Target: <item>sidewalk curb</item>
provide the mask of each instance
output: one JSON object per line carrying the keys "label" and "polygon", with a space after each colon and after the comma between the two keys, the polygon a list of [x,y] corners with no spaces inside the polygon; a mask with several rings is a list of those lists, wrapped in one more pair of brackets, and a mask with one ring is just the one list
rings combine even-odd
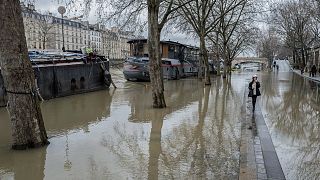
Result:
{"label": "sidewalk curb", "polygon": [[270,134],[264,118],[262,114],[261,109],[257,103],[256,111],[252,113],[252,104],[250,98],[247,97],[248,92],[247,87],[244,96],[243,105],[241,111],[243,115],[242,118],[241,132],[240,155],[240,169],[239,180],[249,180],[253,179],[262,180],[273,179],[284,180],[286,179],[283,171],[277,154]]}
{"label": "sidewalk curb", "polygon": [[306,75],[300,75],[302,74],[296,71],[294,69],[293,72],[306,79],[318,82],[320,82],[320,79],[313,78]]}

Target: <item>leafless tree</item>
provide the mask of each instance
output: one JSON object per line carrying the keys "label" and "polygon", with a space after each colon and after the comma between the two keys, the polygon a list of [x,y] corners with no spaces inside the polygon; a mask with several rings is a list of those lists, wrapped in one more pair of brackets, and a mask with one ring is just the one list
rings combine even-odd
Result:
{"label": "leafless tree", "polygon": [[[219,15],[219,22],[216,30],[217,32],[212,36],[216,36],[216,33],[218,33],[218,37],[220,41],[219,46],[221,56],[224,60],[224,70],[223,77],[227,77],[227,74],[231,74],[231,63],[234,58],[241,53],[244,49],[249,47],[249,45],[253,44],[253,38],[256,31],[252,23],[253,21],[253,15],[256,14],[255,9],[255,1],[245,0],[220,0],[218,4],[217,12]],[[216,41],[216,38],[212,38],[208,37],[213,41]]]}
{"label": "leafless tree", "polygon": [[269,58],[268,59],[268,67],[271,68],[271,65],[274,58],[277,53],[278,55],[278,50],[281,45],[280,39],[278,37],[275,31],[271,28],[266,31],[264,31],[260,32],[259,39],[258,39],[256,51],[259,57]]}
{"label": "leafless tree", "polygon": [[54,35],[54,29],[53,31],[54,25],[52,22],[52,17],[48,14],[50,13],[45,13],[45,14],[41,16],[41,18],[37,21],[37,25],[39,29],[38,35],[41,40],[42,44],[42,48],[45,49],[48,47],[47,43],[52,43]]}
{"label": "leafless tree", "polygon": [[10,1],[8,0],[0,0],[0,21],[1,25],[0,32],[0,66],[8,98],[8,111],[11,119],[13,143],[12,148],[15,149],[23,149],[43,146],[49,143],[47,139],[47,136],[39,104],[39,100],[37,99],[36,92],[35,79],[30,61],[28,55],[25,34],[21,9],[19,0]]}
{"label": "leafless tree", "polygon": [[[217,24],[218,20],[217,16],[214,10],[217,0],[193,0],[189,2],[186,0],[177,0],[181,6],[183,4],[182,8],[178,11],[182,18],[182,21],[179,23],[191,26],[193,31],[199,37],[200,43],[200,67],[198,71],[198,76],[201,80],[203,77],[203,66],[204,68],[204,81],[205,85],[211,85],[210,74],[209,69],[208,54],[206,44],[206,38],[208,34],[214,30]],[[183,27],[185,30],[185,26],[180,26]]]}
{"label": "leafless tree", "polygon": [[176,16],[176,12],[181,6],[177,5],[174,0],[163,1],[153,0],[100,0],[96,1],[90,0],[65,0],[68,4],[78,2],[80,1],[87,13],[90,9],[95,1],[98,6],[98,13],[101,20],[103,22],[120,26],[123,29],[135,29],[145,30],[145,25],[148,24],[148,41],[150,77],[152,90],[153,103],[153,107],[158,108],[162,108],[166,107],[164,95],[164,89],[163,78],[161,68],[160,37],[161,32],[163,28],[168,21]]}
{"label": "leafless tree", "polygon": [[299,64],[304,68],[307,62],[307,49],[313,37],[312,32],[311,23],[312,25],[313,10],[312,3],[306,0],[290,0],[288,1],[284,1],[277,4],[274,10],[272,19],[275,26],[278,30],[279,34],[283,36],[287,46],[291,48],[293,51],[294,56],[300,54],[301,60],[300,58]]}

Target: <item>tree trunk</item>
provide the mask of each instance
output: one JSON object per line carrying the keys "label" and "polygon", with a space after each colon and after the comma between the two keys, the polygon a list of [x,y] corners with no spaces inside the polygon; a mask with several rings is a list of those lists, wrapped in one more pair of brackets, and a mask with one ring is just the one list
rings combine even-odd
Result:
{"label": "tree trunk", "polygon": [[0,49],[0,66],[8,98],[8,110],[11,122],[13,142],[12,149],[21,149],[32,148],[47,145],[48,143],[47,136],[39,104],[39,101],[36,96],[35,79],[31,63],[28,56],[26,40],[20,4],[19,0],[2,0],[0,3]]}
{"label": "tree trunk", "polygon": [[293,63],[296,64],[296,54],[294,49],[292,53],[293,53]]}
{"label": "tree trunk", "polygon": [[204,84],[207,85],[211,85],[210,74],[209,64],[208,59],[208,55],[205,43],[205,37],[206,36],[202,35],[200,37],[200,48],[201,56],[201,60],[203,63],[205,70]]}
{"label": "tree trunk", "polygon": [[203,78],[203,66],[204,64],[203,60],[202,56],[203,58],[202,52],[200,49],[200,57],[199,61],[198,74],[198,79],[202,80]]}
{"label": "tree trunk", "polygon": [[161,28],[159,28],[158,19],[160,2],[156,0],[148,0],[148,45],[149,57],[150,65],[149,63],[150,74],[151,88],[152,86],[153,107],[156,108],[165,108],[166,106],[164,95],[163,72],[162,74],[160,47],[160,36]]}
{"label": "tree trunk", "polygon": [[223,65],[224,63],[223,74],[223,78],[226,78],[227,76],[227,67],[228,69],[227,65],[228,67],[227,58],[227,48],[226,50],[227,44],[225,42],[227,41],[225,40],[224,39],[223,50],[223,58],[224,62]]}
{"label": "tree trunk", "polygon": [[232,71],[232,64],[230,58],[228,61],[228,73],[229,77],[231,77]]}
{"label": "tree trunk", "polygon": [[304,48],[301,49],[302,53],[302,67],[305,68],[306,66],[306,59],[305,52]]}
{"label": "tree trunk", "polygon": [[221,75],[220,68],[221,70],[220,66],[220,62],[219,49],[219,35],[220,34],[216,33],[216,52],[217,66],[217,75],[220,76]]}
{"label": "tree trunk", "polygon": [[42,49],[46,49],[45,46],[46,42],[45,38],[43,41],[43,45]]}

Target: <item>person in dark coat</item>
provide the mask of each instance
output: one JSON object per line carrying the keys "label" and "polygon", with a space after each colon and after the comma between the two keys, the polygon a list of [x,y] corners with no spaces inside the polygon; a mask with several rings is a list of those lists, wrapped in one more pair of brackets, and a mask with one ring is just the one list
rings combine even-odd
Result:
{"label": "person in dark coat", "polygon": [[315,77],[317,70],[316,66],[314,64],[311,68],[311,71],[312,77]]}
{"label": "person in dark coat", "polygon": [[260,88],[260,83],[257,79],[257,75],[255,75],[252,77],[252,81],[249,84],[249,97],[253,97],[252,98],[253,111],[255,111],[255,108],[257,97],[261,95],[259,88]]}

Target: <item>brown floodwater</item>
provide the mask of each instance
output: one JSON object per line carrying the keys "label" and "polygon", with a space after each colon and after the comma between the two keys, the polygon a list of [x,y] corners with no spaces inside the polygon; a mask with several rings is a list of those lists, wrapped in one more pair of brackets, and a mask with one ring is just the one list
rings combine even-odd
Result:
{"label": "brown floodwater", "polygon": [[[51,144],[43,148],[24,151],[16,151],[10,150],[10,124],[5,107],[0,109],[0,179],[30,180],[51,179],[238,179],[239,171],[239,155],[241,119],[241,108],[244,104],[245,90],[253,72],[235,73],[230,81],[214,78],[212,87],[205,87],[196,79],[183,79],[176,81],[165,81],[165,94],[168,107],[164,109],[152,109],[151,104],[151,89],[149,83],[140,83],[126,82],[118,71],[114,71],[114,80],[119,88],[55,99],[44,102],[41,106]],[[261,90],[262,96],[258,98],[258,104],[261,108],[267,124],[281,164],[287,179],[319,179],[320,169],[320,117],[320,85],[304,79],[288,70],[280,61],[280,72],[258,73],[262,86]]]}
{"label": "brown floodwater", "polygon": [[43,148],[24,151],[16,151],[10,150],[10,124],[5,108],[0,108],[0,179],[30,180],[47,179],[207,179],[237,179],[239,172],[240,112],[244,95],[244,85],[239,77],[228,81],[214,78],[212,87],[205,87],[196,79],[183,79],[176,81],[165,81],[165,88],[166,99],[168,107],[164,109],[152,109],[151,104],[151,89],[149,83],[139,83],[127,82],[120,78],[122,74],[118,74],[113,77],[119,88],[61,98],[46,101],[41,105],[46,127],[51,144]]}
{"label": "brown floodwater", "polygon": [[[289,180],[302,179],[320,179],[320,84],[303,78],[295,73],[282,71],[275,73],[266,74],[262,77],[262,81],[266,86],[261,97],[261,106],[265,120],[267,124],[276,150],[283,170],[287,179]],[[284,62],[279,61],[280,67],[284,66]]]}

